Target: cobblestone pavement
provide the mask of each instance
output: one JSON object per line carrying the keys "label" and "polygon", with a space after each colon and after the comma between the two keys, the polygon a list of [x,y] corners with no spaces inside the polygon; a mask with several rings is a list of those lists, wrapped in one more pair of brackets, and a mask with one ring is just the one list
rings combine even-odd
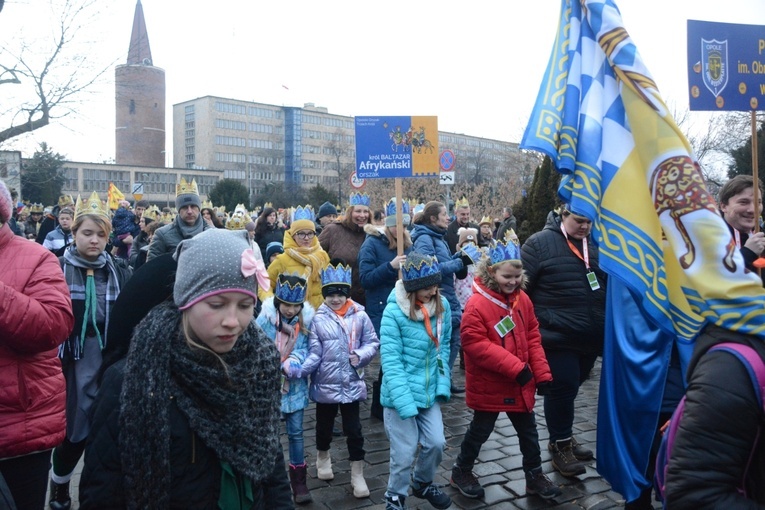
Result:
{"label": "cobblestone pavement", "polygon": [[[544,471],[563,491],[561,496],[550,501],[525,494],[525,483],[517,435],[508,418],[503,414],[498,419],[493,433],[484,445],[474,470],[485,490],[485,497],[481,500],[466,499],[455,489],[448,485],[451,469],[458,454],[461,441],[473,413],[466,407],[464,396],[455,396],[442,409],[447,447],[435,483],[445,485],[444,489],[453,499],[452,509],[476,510],[483,509],[515,509],[602,510],[623,507],[624,501],[595,470],[596,459],[589,463],[586,474],[576,478],[566,478],[553,470],[547,448],[547,432],[541,400],[537,399],[536,411]],[[329,482],[318,480],[315,467],[316,453],[314,437],[314,407],[310,405],[305,414],[304,430],[306,458],[308,465],[308,486],[314,499],[312,503],[297,507],[306,510],[384,509],[384,493],[387,485],[389,461],[389,444],[382,422],[369,416],[369,401],[361,404],[361,413],[366,455],[365,475],[370,491],[370,497],[362,499],[353,498],[350,482],[350,464],[344,438],[334,438],[331,448],[335,478]],[[598,360],[589,380],[583,385],[577,398],[574,432],[579,442],[595,451],[598,384],[601,366]],[[426,501],[411,496],[405,501],[409,509],[433,509]],[[376,375],[379,365],[376,361],[366,372],[371,397],[372,374]],[[456,382],[464,383],[464,373],[455,367],[454,374]],[[72,482],[74,488],[79,480],[79,467]],[[287,438],[283,433],[282,442],[287,457]],[[75,488],[73,494],[73,508],[78,508]],[[656,502],[654,508],[662,508]]]}

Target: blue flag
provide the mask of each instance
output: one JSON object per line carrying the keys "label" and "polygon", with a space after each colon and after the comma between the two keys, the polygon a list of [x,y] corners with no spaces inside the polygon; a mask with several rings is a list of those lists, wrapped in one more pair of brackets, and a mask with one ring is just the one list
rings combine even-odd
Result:
{"label": "blue flag", "polygon": [[756,274],[749,273],[711,194],[707,191],[700,168],[687,140],[680,132],[622,22],[618,8],[612,0],[563,0],[558,29],[552,53],[521,147],[546,153],[563,175],[559,195],[576,212],[593,220],[593,237],[600,248],[600,265],[609,275],[607,321],[598,420],[598,471],[630,502],[650,485],[644,474],[661,403],[672,346],[676,345],[684,367],[692,351],[693,341],[707,322],[735,331],[765,337],[765,293]]}

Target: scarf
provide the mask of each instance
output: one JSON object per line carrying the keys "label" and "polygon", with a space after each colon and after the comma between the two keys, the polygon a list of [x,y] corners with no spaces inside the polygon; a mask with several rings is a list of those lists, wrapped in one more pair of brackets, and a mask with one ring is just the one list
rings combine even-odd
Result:
{"label": "scarf", "polygon": [[280,406],[278,353],[273,345],[253,320],[230,352],[220,356],[228,367],[224,370],[217,358],[206,351],[189,347],[181,330],[182,314],[173,303],[167,302],[156,306],[135,330],[126,365],[121,398],[119,445],[128,509],[164,509],[170,506],[169,491],[172,482],[170,456],[170,407],[173,400],[193,431],[207,447],[213,450],[221,463],[228,463],[237,472],[258,483],[270,474],[279,448],[279,428]]}
{"label": "scarf", "polygon": [[[75,311],[79,307],[78,302],[84,303],[84,311],[81,322],[81,327],[75,329],[65,342],[60,345],[58,355],[62,360],[69,359],[78,360],[82,358],[88,326],[93,328],[102,351],[107,341],[107,333],[111,309],[120,291],[119,281],[114,263],[105,251],[101,253],[95,261],[89,261],[81,256],[73,244],[64,252],[62,266],[63,273],[68,286]],[[109,273],[106,288],[106,302],[103,335],[99,329],[97,323],[98,300],[95,279],[95,271],[104,269]]]}
{"label": "scarf", "polygon": [[197,220],[194,225],[190,226],[185,223],[181,218],[180,214],[175,217],[174,221],[174,225],[176,229],[180,232],[182,239],[189,239],[200,233],[204,230],[205,223],[201,214],[198,216]]}
{"label": "scarf", "polygon": [[310,247],[302,247],[297,245],[290,235],[285,237],[285,253],[290,257],[304,266],[309,270],[309,274],[305,278],[314,283],[321,285],[321,272],[326,266],[326,260],[320,255],[324,251],[315,236]]}
{"label": "scarf", "polygon": [[433,224],[425,224],[424,226],[436,233],[441,235],[445,235],[447,233],[447,229],[439,227]]}

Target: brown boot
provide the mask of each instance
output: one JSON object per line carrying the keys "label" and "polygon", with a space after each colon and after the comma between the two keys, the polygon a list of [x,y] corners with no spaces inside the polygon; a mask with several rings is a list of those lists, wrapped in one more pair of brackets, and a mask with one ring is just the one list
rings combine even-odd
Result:
{"label": "brown boot", "polygon": [[300,504],[308,503],[312,501],[312,497],[307,487],[306,483],[307,465],[305,463],[296,466],[291,464],[289,466],[289,471],[290,483],[292,490],[295,503]]}
{"label": "brown boot", "polygon": [[574,455],[573,451],[571,438],[563,440],[559,440],[552,444],[552,463],[553,467],[566,477],[571,477],[580,475],[586,472],[585,465],[578,461]]}

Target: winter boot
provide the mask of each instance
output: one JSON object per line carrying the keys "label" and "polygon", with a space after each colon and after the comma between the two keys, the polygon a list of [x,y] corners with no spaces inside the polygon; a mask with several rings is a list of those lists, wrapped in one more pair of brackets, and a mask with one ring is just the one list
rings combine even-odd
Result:
{"label": "winter boot", "polygon": [[290,484],[291,486],[295,503],[300,504],[311,502],[312,498],[306,484],[306,475],[307,469],[306,462],[297,466],[290,464],[289,469]]}
{"label": "winter boot", "polygon": [[470,468],[463,469],[455,465],[452,470],[450,482],[451,486],[456,488],[466,497],[476,499],[482,498],[484,495],[484,490],[483,488]]}
{"label": "winter boot", "polygon": [[552,466],[563,475],[569,477],[577,476],[586,473],[585,465],[576,459],[573,452],[572,439],[557,440],[552,446]]}
{"label": "winter boot", "polygon": [[359,498],[364,498],[368,497],[370,493],[365,480],[363,472],[364,470],[364,460],[359,460],[357,461],[351,461],[351,483],[353,490],[354,497]]}
{"label": "winter boot", "polygon": [[334,474],[332,468],[332,463],[329,450],[325,451],[317,450],[317,459],[316,463],[317,471],[317,477],[321,480],[330,480],[334,479]]}
{"label": "winter boot", "polygon": [[541,467],[539,467],[530,471],[525,474],[526,484],[526,491],[528,494],[537,495],[544,499],[551,499],[561,495],[562,491],[544,474]]}
{"label": "winter boot", "polygon": [[51,480],[50,483],[50,496],[49,505],[51,510],[69,510],[71,507],[71,500],[69,492],[69,482],[58,484]]}
{"label": "winter boot", "polygon": [[[583,446],[576,440],[575,436],[571,437],[572,446],[572,450],[575,458],[580,461],[588,461],[593,459],[594,455],[593,451]],[[548,445],[548,449],[552,454],[553,450],[553,446],[551,441]]]}
{"label": "winter boot", "polygon": [[452,503],[451,498],[436,485],[431,482],[423,483],[415,483],[412,486],[412,494],[418,498],[425,499],[434,507],[439,510],[444,510],[450,507]]}

